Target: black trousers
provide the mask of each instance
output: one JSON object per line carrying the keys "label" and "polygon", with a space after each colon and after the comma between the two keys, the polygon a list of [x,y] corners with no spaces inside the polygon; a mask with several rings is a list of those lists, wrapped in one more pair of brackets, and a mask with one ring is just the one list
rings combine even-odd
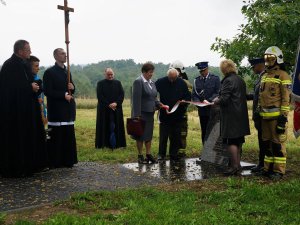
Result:
{"label": "black trousers", "polygon": [[170,140],[169,151],[170,158],[177,158],[178,151],[180,147],[181,141],[181,126],[182,122],[180,120],[179,122],[169,123],[160,123],[159,130],[159,155],[162,156],[166,156],[166,151],[167,147],[168,139]]}
{"label": "black trousers", "polygon": [[202,144],[204,145],[206,133],[207,127],[209,120],[209,116],[203,116],[199,115],[200,121],[201,132]]}
{"label": "black trousers", "polygon": [[265,148],[263,147],[262,132],[261,123],[261,119],[257,119],[255,122],[255,126],[258,132],[258,136],[259,152],[259,160],[258,165],[263,167],[264,165],[265,152]]}

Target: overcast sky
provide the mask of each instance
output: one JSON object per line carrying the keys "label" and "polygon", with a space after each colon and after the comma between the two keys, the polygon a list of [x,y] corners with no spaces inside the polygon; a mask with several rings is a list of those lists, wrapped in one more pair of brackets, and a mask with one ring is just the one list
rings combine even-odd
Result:
{"label": "overcast sky", "polygon": [[[148,61],[168,63],[179,58],[186,66],[193,65],[197,62],[207,60],[214,66],[218,66],[220,59],[219,54],[211,51],[210,47],[216,37],[231,38],[238,32],[238,25],[244,22],[241,12],[242,0],[107,0],[69,0],[69,5],[75,8],[75,13],[70,13],[70,61],[74,64],[81,64],[96,63],[103,60],[114,59],[133,59],[137,62],[143,62]],[[39,57],[42,65],[48,66],[54,63],[52,55],[53,50],[58,47],[65,48],[64,37],[64,21],[63,12],[57,9],[57,4],[63,4],[64,0],[6,0],[7,6],[0,5],[1,33],[0,52],[0,65],[11,56],[14,42],[18,39],[26,39],[31,43],[32,54]]]}

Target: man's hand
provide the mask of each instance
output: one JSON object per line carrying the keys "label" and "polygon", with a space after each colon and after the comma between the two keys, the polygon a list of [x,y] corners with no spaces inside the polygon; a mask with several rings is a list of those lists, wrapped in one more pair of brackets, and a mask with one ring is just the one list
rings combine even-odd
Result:
{"label": "man's hand", "polygon": [[74,90],[74,85],[71,83],[69,83],[68,86],[68,90]]}
{"label": "man's hand", "polygon": [[39,91],[39,89],[40,89],[38,84],[34,82],[31,84],[32,86],[33,93],[34,91],[35,93]]}
{"label": "man's hand", "polygon": [[109,106],[109,108],[113,109],[111,110],[116,110],[117,106],[117,103],[113,102],[115,103],[111,103]]}
{"label": "man's hand", "polygon": [[219,104],[220,100],[219,97],[216,97],[211,101],[215,104]]}
{"label": "man's hand", "polygon": [[71,97],[73,96],[68,94],[70,93],[65,93],[65,98],[69,103],[73,97]]}

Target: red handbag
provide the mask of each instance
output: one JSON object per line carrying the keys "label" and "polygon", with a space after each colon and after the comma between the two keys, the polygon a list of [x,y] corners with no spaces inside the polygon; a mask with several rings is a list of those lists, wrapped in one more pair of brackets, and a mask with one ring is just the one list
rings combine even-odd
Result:
{"label": "red handbag", "polygon": [[126,127],[128,135],[136,136],[139,137],[143,135],[144,134],[145,126],[145,121],[143,119],[137,118],[127,118],[127,122]]}

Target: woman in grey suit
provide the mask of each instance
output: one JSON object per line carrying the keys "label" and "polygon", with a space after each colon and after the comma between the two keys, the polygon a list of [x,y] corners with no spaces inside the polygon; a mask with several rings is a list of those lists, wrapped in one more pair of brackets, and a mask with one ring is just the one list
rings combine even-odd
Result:
{"label": "woman in grey suit", "polygon": [[[137,148],[138,152],[138,162],[141,163],[156,163],[156,161],[151,154],[151,143],[153,134],[154,120],[154,115],[155,111],[162,105],[157,99],[157,91],[154,82],[150,79],[153,75],[155,67],[152,63],[146,63],[141,67],[142,74],[135,80],[133,84],[132,101],[132,117],[137,117],[142,118],[145,122],[145,130],[143,135],[139,137],[133,136],[136,141]],[[142,151],[144,143],[146,150],[146,156],[145,160]]]}

